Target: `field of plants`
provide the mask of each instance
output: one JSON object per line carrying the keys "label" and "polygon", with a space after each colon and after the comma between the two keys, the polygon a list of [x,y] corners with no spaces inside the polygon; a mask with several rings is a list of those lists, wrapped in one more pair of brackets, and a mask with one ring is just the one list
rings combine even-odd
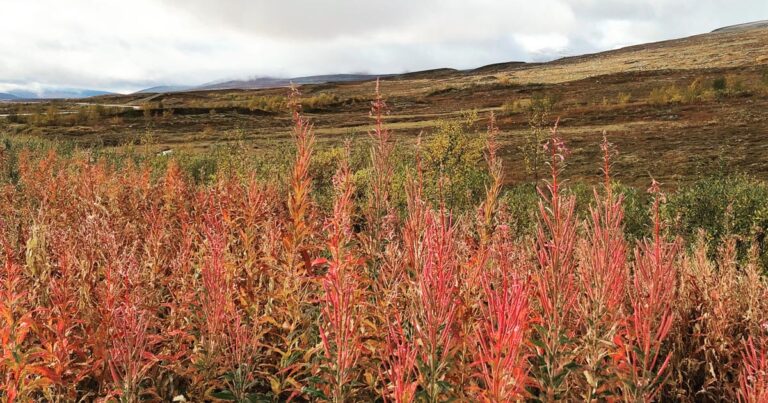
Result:
{"label": "field of plants", "polygon": [[[746,177],[711,178],[669,193],[649,177],[647,195],[617,184],[611,170],[618,151],[607,138],[595,145],[596,186],[563,180],[570,153],[555,124],[540,145],[545,163],[537,189],[509,186],[499,151],[498,129],[491,113],[479,148],[453,123],[439,129],[442,135],[420,141],[405,163],[394,135],[383,122],[387,107],[378,90],[370,112],[376,123],[362,155],[349,144],[318,160],[313,125],[301,115],[300,98],[295,92],[286,106],[293,112],[293,144],[281,174],[258,175],[221,165],[213,175],[200,176],[201,168],[170,156],[119,160],[90,149],[60,150],[5,138],[0,151],[0,398],[3,402],[137,401],[383,401],[387,402],[504,401],[723,401],[766,402],[768,397],[768,285],[764,276],[767,186]],[[334,172],[327,181],[316,177],[330,166]]]}

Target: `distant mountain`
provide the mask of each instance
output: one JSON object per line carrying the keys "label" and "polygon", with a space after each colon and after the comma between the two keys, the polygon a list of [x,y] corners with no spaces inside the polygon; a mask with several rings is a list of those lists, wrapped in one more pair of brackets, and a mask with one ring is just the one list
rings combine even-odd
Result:
{"label": "distant mountain", "polygon": [[288,78],[272,77],[260,77],[244,80],[218,80],[195,86],[171,85],[163,85],[152,87],[135,92],[136,93],[160,93],[193,91],[222,90],[241,89],[245,90],[256,89],[287,87],[292,83],[297,85],[334,83],[343,82],[350,82],[372,80],[378,77],[387,77],[392,75],[343,74],[332,74],[330,75],[323,75],[299,77]]}
{"label": "distant mountain", "polygon": [[380,76],[381,78],[396,79],[415,79],[434,78],[438,78],[453,75],[459,72],[458,70],[450,68],[440,68],[434,69],[410,72],[394,75],[390,75]]}
{"label": "distant mountain", "polygon": [[348,82],[372,80],[378,77],[389,76],[387,75],[349,74],[333,74],[331,75],[323,75],[289,78],[259,77],[247,80],[234,80],[210,84],[206,84],[193,88],[197,90],[245,89],[257,89],[283,87],[288,87],[291,83],[299,85],[310,84],[321,84],[335,82]]}
{"label": "distant mountain", "polygon": [[20,99],[35,99],[39,98],[37,93],[25,90],[13,90],[8,92],[8,94]]}
{"label": "distant mountain", "polygon": [[503,71],[507,71],[511,69],[526,66],[531,66],[535,63],[530,63],[519,61],[514,61],[512,62],[495,63],[488,65],[479,67],[474,69],[468,70],[469,73],[484,74],[488,74]]}
{"label": "distant mountain", "polygon": [[177,92],[181,92],[189,90],[195,88],[194,86],[174,85],[162,85],[148,88],[138,91],[134,92],[135,94],[146,93],[160,93]]}
{"label": "distant mountain", "polygon": [[39,91],[21,90],[13,90],[8,92],[9,94],[22,99],[73,99],[86,98],[94,96],[113,94],[111,92],[95,90],[74,88],[45,88]]}
{"label": "distant mountain", "polygon": [[764,28],[768,27],[768,20],[764,20],[758,21],[748,23],[740,24],[719,28],[712,31],[713,33],[718,32],[732,32],[744,30],[760,28]]}
{"label": "distant mountain", "polygon": [[9,100],[18,99],[18,97],[12,94],[8,93],[0,93],[0,100]]}

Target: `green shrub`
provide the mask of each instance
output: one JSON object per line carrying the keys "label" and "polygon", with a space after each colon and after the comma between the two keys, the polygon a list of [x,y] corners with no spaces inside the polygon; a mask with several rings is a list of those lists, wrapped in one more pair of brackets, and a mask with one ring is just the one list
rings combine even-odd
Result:
{"label": "green shrub", "polygon": [[722,76],[721,76],[714,79],[712,85],[712,89],[717,93],[724,93],[727,89],[728,84],[727,81],[726,77]]}
{"label": "green shrub", "polygon": [[341,101],[336,94],[320,93],[320,94],[305,98],[302,99],[302,105],[304,109],[308,111],[319,110],[324,109],[330,106],[337,104]]}
{"label": "green shrub", "polygon": [[[322,209],[331,209],[333,200],[333,178],[341,161],[345,156],[345,145],[336,145],[330,147],[317,149],[313,155],[312,161],[310,167],[310,174],[313,179],[313,185],[315,200]],[[367,166],[368,148],[368,144],[361,142],[350,142],[350,148],[349,163],[351,171],[355,173],[362,171]],[[365,184],[362,180],[362,176],[358,175],[357,181],[355,181],[355,187],[359,190],[365,188]]]}
{"label": "green shrub", "polygon": [[503,114],[507,115],[511,115],[525,112],[528,110],[530,103],[530,99],[517,99],[515,100],[508,101],[503,104],[501,108]]}
{"label": "green shrub", "polygon": [[522,144],[518,147],[523,156],[526,172],[534,183],[538,182],[541,169],[543,168],[545,161],[543,143],[547,140],[549,129],[553,123],[551,116],[560,100],[559,94],[546,94],[536,93],[524,106],[527,115],[530,131],[524,134]]}
{"label": "green shrub", "polygon": [[651,199],[648,194],[643,190],[628,186],[616,182],[612,184],[615,194],[619,194],[623,197],[624,219],[624,231],[625,235],[629,241],[633,241],[640,240],[651,235],[650,225],[651,219],[649,213]]}
{"label": "green shrub", "polygon": [[624,92],[620,92],[617,96],[617,103],[620,105],[625,105],[629,103],[631,99],[631,94]]}
{"label": "green shrub", "polygon": [[427,196],[429,200],[435,203],[444,202],[448,209],[463,211],[473,206],[475,202],[485,191],[485,185],[488,175],[483,159],[483,152],[485,145],[485,136],[478,133],[470,133],[471,127],[477,118],[477,114],[473,112],[466,115],[463,120],[444,121],[438,122],[436,131],[431,137],[427,138],[422,154],[424,162],[424,174]]}
{"label": "green shrub", "polygon": [[649,99],[648,102],[653,105],[666,105],[666,104],[682,102],[683,100],[683,96],[679,88],[673,85],[661,88],[654,88],[649,95]]}
{"label": "green shrub", "polygon": [[702,229],[709,237],[713,250],[725,236],[736,236],[739,241],[740,251],[742,258],[753,241],[759,243],[761,260],[768,263],[768,254],[762,244],[764,235],[768,227],[768,186],[765,182],[741,175],[702,179],[690,185],[685,186],[670,195],[666,213],[669,219],[674,222],[678,232],[691,243]]}
{"label": "green shrub", "polygon": [[522,237],[529,235],[533,235],[536,223],[538,210],[537,205],[539,198],[535,185],[531,183],[524,183],[507,186],[504,190],[500,199],[499,204],[503,210],[507,213],[507,222],[510,227],[511,234],[518,234]]}
{"label": "green shrub", "polygon": [[701,78],[697,78],[686,87],[684,89],[682,92],[682,96],[683,102],[687,103],[691,103],[696,101],[700,99],[702,95],[703,91],[703,87]]}
{"label": "green shrub", "polygon": [[531,99],[529,110],[535,113],[546,112],[548,113],[554,111],[560,102],[562,97],[556,93],[536,93]]}
{"label": "green shrub", "polygon": [[287,101],[286,97],[282,96],[259,96],[253,97],[248,101],[248,108],[252,110],[260,110],[268,112],[279,113],[287,110]]}

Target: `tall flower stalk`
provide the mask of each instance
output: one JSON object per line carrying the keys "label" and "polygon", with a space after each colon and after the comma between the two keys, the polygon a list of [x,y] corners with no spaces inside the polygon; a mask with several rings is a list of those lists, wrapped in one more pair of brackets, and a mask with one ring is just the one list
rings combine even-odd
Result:
{"label": "tall flower stalk", "polygon": [[476,326],[475,337],[477,341],[476,364],[478,368],[476,377],[481,381],[480,396],[484,402],[507,402],[519,400],[525,395],[525,388],[528,384],[528,366],[524,348],[528,330],[529,310],[526,290],[523,283],[508,273],[499,273],[496,277],[487,270],[482,278],[483,301],[480,318]]}
{"label": "tall flower stalk", "polygon": [[418,358],[418,368],[419,380],[427,401],[436,402],[444,398],[449,391],[449,386],[446,380],[459,341],[456,329],[457,310],[459,302],[458,295],[457,272],[459,268],[455,253],[454,230],[450,216],[443,212],[426,214],[423,239],[423,260],[416,277],[415,291],[418,296],[415,309],[415,333],[419,349]]}
{"label": "tall flower stalk", "polygon": [[384,224],[384,219],[392,214],[390,200],[391,185],[394,173],[392,159],[394,147],[390,132],[384,124],[384,117],[389,110],[380,90],[380,83],[377,78],[374,99],[371,105],[370,116],[375,120],[374,129],[368,133],[372,143],[370,152],[372,172],[371,179],[371,193],[368,204],[368,221],[375,240],[379,238],[375,234],[382,230],[378,228]]}
{"label": "tall flower stalk", "polygon": [[756,347],[754,339],[750,337],[744,344],[744,348],[742,353],[743,365],[739,380],[740,389],[738,395],[739,402],[744,403],[762,403],[768,401],[768,356],[764,348]]}
{"label": "tall flower stalk", "polygon": [[654,180],[649,191],[654,197],[651,212],[653,219],[653,228],[652,239],[641,241],[634,250],[635,260],[632,283],[633,289],[630,295],[632,311],[628,318],[623,332],[624,340],[617,338],[623,351],[624,364],[620,366],[620,375],[624,384],[622,391],[626,400],[649,402],[657,398],[669,374],[666,370],[672,354],[664,351],[665,341],[669,335],[674,319],[673,307],[676,295],[678,240],[671,242],[664,239],[662,232],[663,224],[660,214],[660,206],[664,199],[658,183]]}
{"label": "tall flower stalk", "polygon": [[399,314],[394,314],[392,320],[387,325],[387,331],[384,346],[383,362],[380,370],[381,376],[385,381],[384,389],[382,394],[383,400],[397,403],[409,403],[415,400],[418,383],[415,379],[418,351],[413,342],[403,327]]}
{"label": "tall flower stalk", "polygon": [[323,293],[322,306],[322,323],[320,327],[320,333],[327,363],[327,380],[330,386],[328,398],[334,402],[344,402],[350,399],[353,389],[352,383],[356,380],[355,368],[362,349],[359,330],[361,326],[360,315],[362,300],[356,270],[360,265],[360,259],[356,257],[351,245],[352,237],[352,200],[354,189],[348,159],[348,146],[347,156],[343,158],[334,179],[335,200],[332,215],[326,225],[327,240],[326,244],[331,258],[327,260],[328,270],[322,281]]}
{"label": "tall flower stalk", "polygon": [[545,147],[549,155],[550,180],[546,182],[545,188],[539,190],[541,198],[539,205],[539,222],[536,238],[536,258],[538,267],[534,276],[535,290],[539,310],[534,329],[533,343],[536,347],[537,355],[534,360],[533,370],[537,383],[538,395],[541,400],[552,401],[566,398],[568,376],[576,366],[573,349],[574,307],[577,301],[578,292],[575,276],[576,271],[574,253],[576,237],[575,198],[564,194],[561,176],[568,150],[558,132],[558,123],[551,130],[551,137]]}
{"label": "tall flower stalk", "polygon": [[614,194],[611,182],[611,159],[616,152],[605,136],[600,147],[603,155],[602,167],[604,180],[602,193],[594,189],[594,204],[590,209],[585,234],[577,248],[579,258],[578,273],[581,284],[580,300],[577,309],[584,322],[580,356],[584,377],[583,399],[589,401],[610,395],[614,386],[608,358],[612,352],[612,341],[619,330],[624,318],[624,308],[628,278],[627,259],[627,246],[624,238],[622,196]]}

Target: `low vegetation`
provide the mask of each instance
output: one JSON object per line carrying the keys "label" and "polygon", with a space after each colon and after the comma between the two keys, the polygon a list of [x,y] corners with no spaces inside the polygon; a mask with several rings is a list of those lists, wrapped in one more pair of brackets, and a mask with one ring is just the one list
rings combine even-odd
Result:
{"label": "low vegetation", "polygon": [[655,105],[662,105],[674,103],[681,103],[688,104],[698,102],[705,102],[724,97],[734,97],[747,95],[760,90],[759,83],[755,86],[748,87],[742,79],[733,77],[718,76],[710,81],[709,87],[706,86],[707,81],[702,78],[697,78],[688,85],[681,87],[674,85],[658,88],[654,88],[650,93],[648,99],[649,103]]}
{"label": "low vegetation", "polygon": [[74,108],[63,108],[55,103],[51,103],[47,105],[40,104],[15,106],[10,110],[6,119],[10,123],[23,123],[33,127],[62,126],[121,124],[121,109],[105,107],[100,105],[82,106],[78,106]]}
{"label": "low vegetation", "polygon": [[0,331],[0,397],[5,401],[309,401],[704,401],[717,400],[757,402],[766,399],[768,286],[763,271],[766,184],[745,177],[711,178],[668,195],[652,180],[646,194],[616,183],[612,173],[617,151],[606,138],[599,145],[598,186],[564,181],[570,151],[557,130],[541,128],[540,179],[536,184],[505,185],[499,130],[492,114],[484,137],[467,135],[477,115],[442,123],[412,151],[404,151],[384,124],[387,105],[377,91],[371,114],[376,119],[365,147],[353,143],[321,152],[316,149],[314,126],[303,117],[296,93],[285,102],[293,117],[292,144],[271,159],[246,156],[237,141],[208,156],[158,155],[150,148],[120,154],[34,139],[4,138],[0,154]]}

